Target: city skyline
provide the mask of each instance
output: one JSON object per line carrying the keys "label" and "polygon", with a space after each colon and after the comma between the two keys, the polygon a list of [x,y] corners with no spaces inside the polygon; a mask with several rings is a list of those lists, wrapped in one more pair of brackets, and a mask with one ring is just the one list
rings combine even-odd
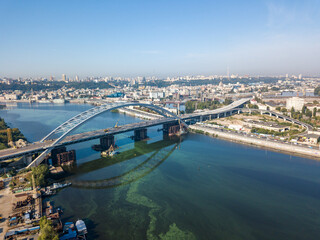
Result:
{"label": "city skyline", "polygon": [[319,74],[318,67],[320,60],[320,3],[316,1],[250,1],[231,1],[174,1],[150,2],[138,1],[134,2],[124,1],[120,3],[95,1],[94,4],[82,1],[28,2],[17,2],[5,1],[0,3],[4,20],[0,24],[0,29],[4,36],[0,40],[0,76],[9,77],[46,77],[55,76],[59,79],[62,74],[81,77],[90,76],[155,76],[159,77],[193,75],[226,75],[229,68],[230,74],[271,75],[300,74],[310,76]]}

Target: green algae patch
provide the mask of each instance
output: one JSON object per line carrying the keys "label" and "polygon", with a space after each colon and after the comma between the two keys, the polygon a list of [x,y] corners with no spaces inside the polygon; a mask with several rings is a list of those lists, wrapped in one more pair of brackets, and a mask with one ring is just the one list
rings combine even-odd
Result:
{"label": "green algae patch", "polygon": [[134,182],[130,187],[127,193],[127,197],[126,200],[131,203],[149,208],[150,209],[148,215],[150,219],[149,226],[146,234],[148,240],[173,240],[175,239],[192,240],[197,238],[190,232],[188,231],[183,231],[177,227],[176,223],[171,224],[169,227],[169,231],[165,234],[161,234],[158,236],[154,233],[156,229],[156,225],[157,219],[155,213],[161,209],[161,207],[153,201],[145,196],[142,195],[138,193],[139,183],[140,182]]}
{"label": "green algae patch", "polygon": [[192,240],[196,239],[196,238],[193,233],[192,233],[188,231],[183,231],[177,227],[175,223],[174,223],[170,225],[169,230],[165,235],[161,234],[159,236],[161,240]]}

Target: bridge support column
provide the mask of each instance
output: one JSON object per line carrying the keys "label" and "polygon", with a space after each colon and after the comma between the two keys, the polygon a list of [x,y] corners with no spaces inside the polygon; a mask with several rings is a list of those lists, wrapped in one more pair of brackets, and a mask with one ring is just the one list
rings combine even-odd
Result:
{"label": "bridge support column", "polygon": [[209,115],[209,120],[213,119],[212,118],[212,115]]}
{"label": "bridge support column", "polygon": [[147,128],[143,128],[143,129],[134,130],[134,140],[137,141],[143,140],[147,138]]}
{"label": "bridge support column", "polygon": [[270,117],[272,117],[272,113],[269,113]]}
{"label": "bridge support column", "polygon": [[164,135],[170,135],[168,136],[179,134],[180,132],[180,126],[178,122],[174,123],[163,124],[163,131]]}
{"label": "bridge support column", "polygon": [[114,146],[114,136],[112,135],[109,135],[105,136],[101,138],[100,139],[100,143],[101,149],[105,150],[109,149],[111,145]]}
{"label": "bridge support column", "polygon": [[224,117],[228,116],[227,115],[225,111],[224,113]]}
{"label": "bridge support column", "polygon": [[238,110],[237,113],[240,114],[240,110]]}
{"label": "bridge support column", "polygon": [[66,147],[62,146],[64,147],[58,147],[51,150],[51,153],[52,165],[56,165],[58,162],[58,154],[66,152]]}
{"label": "bridge support column", "polygon": [[218,113],[217,115],[217,119],[219,119],[220,118],[220,114]]}
{"label": "bridge support column", "polygon": [[32,161],[32,155],[25,155],[24,157],[23,155],[23,160],[24,164],[29,165]]}

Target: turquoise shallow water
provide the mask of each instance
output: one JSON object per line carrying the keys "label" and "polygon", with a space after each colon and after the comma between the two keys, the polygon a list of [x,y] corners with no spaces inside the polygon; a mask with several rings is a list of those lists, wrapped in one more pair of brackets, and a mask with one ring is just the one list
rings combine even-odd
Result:
{"label": "turquoise shallow water", "polygon": [[[61,206],[64,210],[63,221],[84,219],[89,229],[89,239],[317,239],[320,234],[320,162],[229,142],[201,135],[192,134],[179,138],[163,140],[161,133],[155,127],[147,131],[151,139],[145,142],[134,143],[129,139],[130,133],[117,136],[117,143],[120,147],[120,154],[113,159],[99,159],[99,154],[90,149],[94,141],[75,145],[68,148],[77,150],[78,166],[70,180],[81,183],[63,190],[52,198],[57,206]],[[90,107],[85,105],[67,105],[63,106],[39,105],[31,107],[27,105],[20,105],[16,108],[5,111],[0,111],[0,115],[13,125],[19,127],[28,139],[39,139],[66,118]],[[93,129],[99,126],[107,127],[113,125],[117,119],[127,123],[139,120],[127,116],[109,113],[92,121],[79,130]]]}

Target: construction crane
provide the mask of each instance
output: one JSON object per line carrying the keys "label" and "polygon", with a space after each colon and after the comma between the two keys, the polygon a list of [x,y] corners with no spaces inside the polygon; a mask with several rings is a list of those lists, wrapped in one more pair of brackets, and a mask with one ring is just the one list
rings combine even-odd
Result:
{"label": "construction crane", "polygon": [[118,124],[119,120],[118,120],[115,125],[114,128],[118,128],[119,127]]}

